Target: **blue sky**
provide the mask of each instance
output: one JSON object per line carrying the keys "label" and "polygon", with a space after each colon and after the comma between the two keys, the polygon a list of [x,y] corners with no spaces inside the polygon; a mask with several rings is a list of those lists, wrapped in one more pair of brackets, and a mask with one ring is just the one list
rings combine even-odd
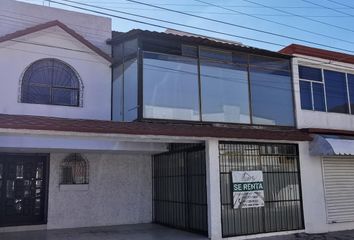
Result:
{"label": "blue sky", "polygon": [[[260,0],[203,0],[203,1],[234,10],[232,11],[212,6],[192,0],[175,1],[171,0],[160,1],[156,0],[136,0],[143,2],[218,20],[287,36],[308,41],[304,42],[249,30],[237,27],[171,12],[122,0],[72,0],[79,2],[142,15],[166,20],[227,33],[270,42],[282,45],[288,45],[292,43],[296,43],[343,52],[354,54],[354,1],[342,0]],[[251,46],[277,51],[283,47],[274,45],[194,29],[139,18],[112,12],[104,11],[117,15],[162,25],[168,27],[209,36],[238,41]],[[164,31],[164,29],[119,19],[113,18],[113,30],[126,31],[136,28],[158,31]],[[39,0],[21,0],[27,2],[49,5],[46,1]],[[57,4],[51,3],[52,7],[82,11]],[[263,18],[272,21],[292,26],[293,28],[256,18]],[[315,43],[346,49],[340,50],[314,44]],[[320,21],[327,24],[315,22]],[[65,1],[55,0],[59,2]]]}

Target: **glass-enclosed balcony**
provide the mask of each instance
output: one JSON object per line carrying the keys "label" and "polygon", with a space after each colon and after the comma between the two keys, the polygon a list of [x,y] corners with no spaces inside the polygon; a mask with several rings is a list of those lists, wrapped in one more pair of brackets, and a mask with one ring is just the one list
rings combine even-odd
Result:
{"label": "glass-enclosed balcony", "polygon": [[123,37],[119,40],[112,41],[115,62],[113,66],[112,119],[116,121],[157,120],[220,123],[230,123],[263,125],[294,126],[294,111],[292,81],[290,69],[290,59],[286,56],[264,50],[256,50],[240,46],[210,41],[206,44],[198,43],[195,37],[183,37],[169,34],[138,31],[137,34],[126,34],[131,37]]}

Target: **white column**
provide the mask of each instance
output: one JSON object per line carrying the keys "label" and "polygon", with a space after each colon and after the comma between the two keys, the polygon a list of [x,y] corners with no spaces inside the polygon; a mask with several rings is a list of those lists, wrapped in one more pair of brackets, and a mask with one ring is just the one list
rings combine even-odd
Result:
{"label": "white column", "polygon": [[211,139],[206,141],[206,167],[207,189],[207,193],[208,215],[208,232],[210,240],[217,240],[222,239],[221,218],[221,210],[220,187],[220,183],[219,160],[219,148],[217,139]]}

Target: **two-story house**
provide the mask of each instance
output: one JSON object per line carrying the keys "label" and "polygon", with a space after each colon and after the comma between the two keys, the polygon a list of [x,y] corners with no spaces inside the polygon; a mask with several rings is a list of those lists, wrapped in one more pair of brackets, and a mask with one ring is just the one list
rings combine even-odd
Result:
{"label": "two-story house", "polygon": [[296,106],[297,128],[306,130],[314,137],[309,146],[310,155],[302,169],[303,195],[305,220],[307,224],[306,229],[310,232],[321,232],[350,229],[354,229],[354,156],[354,56],[347,54],[293,44],[280,51],[283,53],[293,55],[292,63]]}
{"label": "two-story house", "polygon": [[296,77],[291,55],[246,46],[238,43],[196,35],[173,32],[163,33],[135,30],[124,33],[111,31],[111,22],[108,18],[17,2],[12,0],[0,1],[0,25],[0,68],[1,72],[0,109],[0,231],[12,231],[28,229],[49,229],[147,223],[151,222],[203,234],[214,240],[249,235],[262,236],[304,231],[311,232],[332,230],[315,224],[316,213],[323,217],[321,206],[316,206],[314,186],[323,195],[321,159],[312,156],[310,150],[313,139],[303,125]]}

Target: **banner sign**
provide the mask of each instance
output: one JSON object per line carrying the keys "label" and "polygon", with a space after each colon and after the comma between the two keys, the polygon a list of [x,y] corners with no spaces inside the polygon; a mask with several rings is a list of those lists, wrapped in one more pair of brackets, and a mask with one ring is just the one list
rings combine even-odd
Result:
{"label": "banner sign", "polygon": [[233,199],[234,209],[245,208],[249,208],[264,207],[264,196],[263,179],[263,175],[262,171],[232,171],[233,195]]}

